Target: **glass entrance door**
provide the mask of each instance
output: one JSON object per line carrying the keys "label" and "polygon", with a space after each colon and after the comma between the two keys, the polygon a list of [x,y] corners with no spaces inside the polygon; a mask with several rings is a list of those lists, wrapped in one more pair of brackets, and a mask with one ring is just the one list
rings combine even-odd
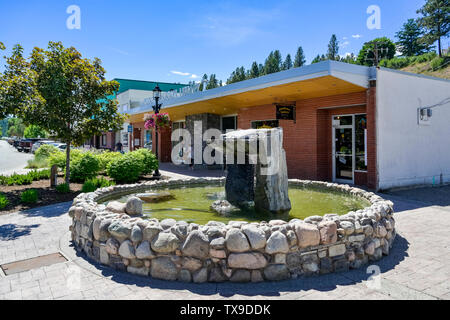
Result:
{"label": "glass entrance door", "polygon": [[349,183],[353,183],[354,179],[354,123],[352,114],[351,116],[333,116],[333,174],[333,180],[337,182]]}
{"label": "glass entrance door", "polygon": [[335,129],[335,149],[336,147],[335,156],[335,180],[342,180],[353,181],[353,128],[343,128],[341,129]]}

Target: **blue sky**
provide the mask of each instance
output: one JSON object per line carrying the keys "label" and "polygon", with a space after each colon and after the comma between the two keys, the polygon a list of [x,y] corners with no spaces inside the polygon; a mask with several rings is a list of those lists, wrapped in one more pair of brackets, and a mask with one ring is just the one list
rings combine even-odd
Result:
{"label": "blue sky", "polygon": [[[49,41],[62,41],[65,46],[74,46],[87,58],[99,57],[107,71],[107,79],[120,78],[186,83],[191,80],[198,80],[205,73],[215,73],[224,82],[235,68],[242,65],[248,68],[254,60],[262,63],[272,50],[279,49],[284,57],[289,53],[294,56],[299,44],[304,48],[308,64],[318,54],[326,53],[327,45],[332,34],[336,34],[340,42],[340,54],[358,53],[363,43],[379,36],[387,36],[394,39],[395,34],[408,19],[417,17],[416,10],[424,4],[426,0],[371,0],[311,1],[307,0],[237,1],[164,1],[62,0],[8,1],[0,0],[0,39],[9,49],[16,43],[23,45],[27,54],[34,46],[45,47]],[[81,30],[69,30],[66,26],[67,15],[66,10],[72,4],[81,8]],[[378,5],[381,10],[381,30],[369,30],[365,24],[369,16],[366,11],[370,5]],[[2,71],[4,62],[0,59]]]}

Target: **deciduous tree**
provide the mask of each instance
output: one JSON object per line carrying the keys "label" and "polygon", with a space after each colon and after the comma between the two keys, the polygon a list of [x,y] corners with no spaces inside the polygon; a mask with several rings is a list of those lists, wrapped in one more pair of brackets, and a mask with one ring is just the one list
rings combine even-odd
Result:
{"label": "deciduous tree", "polygon": [[37,125],[50,133],[63,142],[67,144],[66,155],[66,183],[69,183],[70,171],[70,155],[71,145],[81,145],[85,140],[94,135],[98,135],[104,131],[122,129],[125,116],[117,112],[117,101],[111,97],[119,90],[119,84],[115,81],[108,81],[104,78],[106,72],[98,58],[91,60],[82,58],[82,55],[74,47],[66,48],[59,42],[49,42],[48,49],[34,48],[28,61],[23,58],[21,48],[17,47],[7,62],[7,79],[29,75],[31,80],[8,95],[0,97],[0,105],[4,105],[5,101],[15,100],[21,108],[16,109],[15,113],[20,114],[26,123]]}

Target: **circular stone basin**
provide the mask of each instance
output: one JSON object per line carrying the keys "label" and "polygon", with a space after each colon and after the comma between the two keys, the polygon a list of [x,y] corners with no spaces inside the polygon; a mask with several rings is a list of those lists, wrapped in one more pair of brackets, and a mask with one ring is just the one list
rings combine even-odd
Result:
{"label": "circular stone basin", "polygon": [[[89,193],[77,195],[68,213],[72,220],[70,231],[74,247],[95,261],[114,269],[152,278],[176,281],[201,283],[208,282],[247,282],[276,281],[292,278],[358,269],[389,254],[396,237],[393,203],[371,192],[345,185],[317,181],[289,180],[293,211],[286,217],[252,216],[247,212],[238,213],[236,217],[220,217],[209,211],[209,205],[223,195],[224,178],[191,178],[185,179],[155,181],[142,184],[112,186]],[[132,216],[141,212],[141,201],[133,197],[125,205],[115,202],[108,208],[105,204],[115,199],[125,198],[150,191],[155,193],[170,192],[176,199],[148,205],[143,216]],[[296,214],[309,216],[305,219],[291,218]],[[198,219],[207,223],[192,223],[188,219]],[[181,214],[175,219],[166,219],[171,215]],[[246,222],[255,219],[261,222]],[[160,213],[161,219],[155,218]]]}
{"label": "circular stone basin", "polygon": [[[300,188],[291,187],[289,190],[289,195],[293,209],[286,215],[280,215],[258,212],[254,210],[241,210],[226,216],[213,212],[210,208],[213,201],[225,199],[225,191],[223,187],[211,186],[201,187],[195,186],[174,189],[156,190],[149,190],[145,193],[149,196],[145,197],[140,194],[134,194],[121,197],[118,201],[125,203],[130,196],[136,196],[148,203],[143,203],[143,213],[146,218],[155,218],[160,220],[169,219],[181,220],[190,223],[196,223],[202,225],[206,224],[211,221],[218,221],[222,222],[237,221],[255,222],[266,221],[277,219],[288,221],[296,218],[302,220],[310,216],[321,216],[332,213],[340,215],[345,214],[351,211],[356,211],[364,208],[370,206],[370,202],[361,198],[333,191],[327,191],[308,187]],[[152,199],[159,199],[158,201]]]}

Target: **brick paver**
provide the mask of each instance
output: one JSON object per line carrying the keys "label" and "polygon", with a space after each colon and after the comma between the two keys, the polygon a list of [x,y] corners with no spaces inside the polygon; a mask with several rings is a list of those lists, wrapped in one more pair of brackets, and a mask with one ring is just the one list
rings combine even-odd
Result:
{"label": "brick paver", "polygon": [[153,299],[188,299],[293,299],[450,299],[450,238],[448,234],[450,230],[450,205],[443,203],[435,206],[431,204],[396,195],[382,195],[394,201],[396,208],[395,218],[397,222],[398,237],[389,256],[376,263],[381,271],[380,286],[372,287],[366,269],[354,270],[344,273],[272,283],[246,284],[223,283],[219,284],[188,284],[151,279],[118,272],[88,261],[86,257],[77,255],[69,241],[70,237],[68,230],[70,219],[65,213],[71,204],[67,203],[6,215],[0,216],[0,264],[21,260],[61,251],[69,259],[66,263],[61,263],[7,276],[0,274],[0,299]]}

